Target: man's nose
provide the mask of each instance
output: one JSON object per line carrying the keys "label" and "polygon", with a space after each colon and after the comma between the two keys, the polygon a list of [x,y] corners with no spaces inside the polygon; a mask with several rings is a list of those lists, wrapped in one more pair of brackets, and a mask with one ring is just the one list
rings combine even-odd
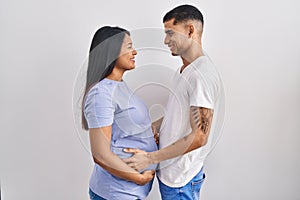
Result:
{"label": "man's nose", "polygon": [[164,41],[165,46],[166,45],[170,44],[169,43],[169,39],[166,35]]}

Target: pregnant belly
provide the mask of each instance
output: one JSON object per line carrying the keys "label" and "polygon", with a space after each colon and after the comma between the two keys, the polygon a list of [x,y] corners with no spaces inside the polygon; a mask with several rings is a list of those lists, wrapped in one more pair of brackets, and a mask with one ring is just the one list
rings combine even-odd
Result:
{"label": "pregnant belly", "polygon": [[[156,144],[153,138],[145,138],[139,141],[136,141],[135,138],[126,138],[126,140],[118,141],[114,143],[116,144],[111,144],[111,151],[116,155],[122,159],[131,157],[134,154],[124,152],[123,149],[126,148],[135,148],[149,152],[155,151],[158,149]],[[146,169],[145,169],[141,171],[148,170],[155,170],[157,166],[156,164],[150,166]]]}

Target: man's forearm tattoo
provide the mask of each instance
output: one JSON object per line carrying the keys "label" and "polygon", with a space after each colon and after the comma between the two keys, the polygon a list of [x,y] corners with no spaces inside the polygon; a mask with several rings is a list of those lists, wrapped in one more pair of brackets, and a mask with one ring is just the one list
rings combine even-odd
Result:
{"label": "man's forearm tattoo", "polygon": [[200,107],[193,107],[191,108],[192,112],[192,119],[194,124],[201,130],[206,134],[208,133],[212,119],[213,115],[213,110],[211,109]]}

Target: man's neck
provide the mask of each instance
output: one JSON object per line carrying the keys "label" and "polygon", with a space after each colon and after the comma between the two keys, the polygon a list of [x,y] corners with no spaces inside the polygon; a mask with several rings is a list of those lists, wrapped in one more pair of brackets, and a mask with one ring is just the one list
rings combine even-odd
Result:
{"label": "man's neck", "polygon": [[202,50],[202,48],[200,49],[189,52],[191,53],[185,56],[186,57],[182,56],[181,57],[183,63],[183,67],[182,65],[180,72],[181,74],[185,68],[191,63],[198,58],[202,56],[204,56],[204,54]]}
{"label": "man's neck", "polygon": [[202,49],[202,45],[200,41],[194,41],[193,43],[188,50],[181,55],[181,58],[183,62],[183,65],[181,71],[191,63],[198,58],[202,56],[204,56],[203,50]]}

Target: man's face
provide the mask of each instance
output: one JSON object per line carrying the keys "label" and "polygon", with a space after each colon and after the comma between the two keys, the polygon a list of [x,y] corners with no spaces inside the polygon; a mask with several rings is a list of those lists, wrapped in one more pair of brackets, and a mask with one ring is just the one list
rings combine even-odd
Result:
{"label": "man's face", "polygon": [[185,23],[181,22],[183,23],[180,22],[175,25],[173,24],[175,19],[174,18],[170,20],[165,22],[164,25],[165,32],[166,36],[165,35],[164,43],[169,47],[171,52],[173,56],[179,55],[181,56],[187,49],[189,45],[188,39],[189,33],[189,31]]}

